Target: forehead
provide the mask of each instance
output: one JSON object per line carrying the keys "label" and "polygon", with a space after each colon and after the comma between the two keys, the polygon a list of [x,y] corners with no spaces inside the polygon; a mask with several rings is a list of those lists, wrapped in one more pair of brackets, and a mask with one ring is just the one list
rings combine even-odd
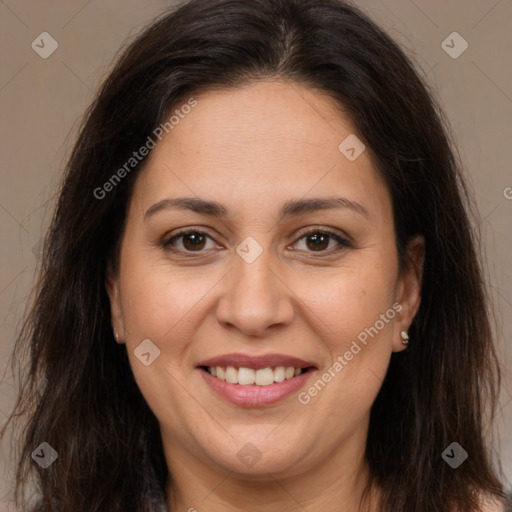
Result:
{"label": "forehead", "polygon": [[[390,199],[382,177],[376,170],[368,147],[355,161],[350,161],[338,147],[348,136],[358,136],[349,118],[341,113],[337,103],[325,94],[296,83],[277,81],[263,81],[228,90],[213,90],[194,95],[197,105],[180,116],[179,120],[151,153],[148,163],[137,180],[133,198],[147,209],[153,203],[169,197],[184,196],[197,196],[231,204],[238,211],[252,207],[274,209],[290,197],[333,195],[338,192],[355,201],[371,203],[386,214]],[[176,105],[172,111],[180,110],[180,105]]]}

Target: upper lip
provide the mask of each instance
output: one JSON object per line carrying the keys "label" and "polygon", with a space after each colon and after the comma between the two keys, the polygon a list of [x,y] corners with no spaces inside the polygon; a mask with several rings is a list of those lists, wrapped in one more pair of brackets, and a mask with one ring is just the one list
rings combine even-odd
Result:
{"label": "upper lip", "polygon": [[268,367],[276,367],[281,366],[299,368],[316,367],[313,363],[296,357],[279,354],[267,354],[254,356],[238,353],[231,353],[210,358],[199,363],[197,367],[205,366],[210,367],[221,366],[246,367],[244,368],[260,369]]}

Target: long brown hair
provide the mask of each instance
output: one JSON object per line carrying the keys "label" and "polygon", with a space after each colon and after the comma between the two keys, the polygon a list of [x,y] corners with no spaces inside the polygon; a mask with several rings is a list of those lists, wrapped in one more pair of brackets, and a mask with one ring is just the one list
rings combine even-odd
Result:
{"label": "long brown hair", "polygon": [[[426,240],[421,307],[410,329],[411,344],[407,351],[393,354],[387,376],[372,408],[366,454],[372,478],[382,491],[384,512],[427,512],[478,511],[477,498],[479,491],[505,496],[484,435],[497,403],[500,375],[492,338],[487,299],[476,237],[468,215],[472,202],[446,124],[432,94],[401,49],[357,8],[342,0],[191,0],[160,17],[126,48],[88,111],[67,166],[55,214],[45,244],[35,302],[16,343],[16,356],[28,349],[29,359],[17,358],[23,384],[13,415],[27,415],[29,420],[20,447],[16,492],[21,495],[25,478],[34,473],[39,493],[37,510],[71,512],[154,511],[165,502],[166,467],[157,422],[133,379],[125,347],[113,342],[109,306],[104,284],[107,264],[115,258],[135,177],[143,167],[147,156],[104,194],[95,194],[142,145],[182,99],[213,87],[227,89],[266,77],[282,78],[305,84],[330,95],[353,122],[363,141],[371,150],[392,194],[397,251],[403,262],[407,240],[421,232]],[[45,470],[32,462],[31,453],[44,440],[58,451],[58,460]],[[454,440],[471,455],[456,471],[443,460],[442,453]]]}

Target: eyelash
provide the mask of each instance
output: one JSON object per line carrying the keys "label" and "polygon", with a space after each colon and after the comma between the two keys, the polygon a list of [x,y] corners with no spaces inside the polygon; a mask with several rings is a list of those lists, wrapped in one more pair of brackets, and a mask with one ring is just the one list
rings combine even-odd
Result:
{"label": "eyelash", "polygon": [[[316,228],[305,231],[299,232],[297,241],[301,240],[309,236],[316,234],[326,235],[340,244],[334,249],[318,251],[306,251],[311,253],[331,255],[335,254],[347,248],[352,247],[352,244],[347,240],[343,238],[338,234],[328,229],[321,229]],[[196,229],[186,229],[178,232],[170,238],[162,240],[161,244],[163,248],[173,253],[181,253],[190,254],[193,258],[194,253],[198,256],[205,252],[204,250],[194,251],[189,251],[175,248],[172,244],[172,242],[186,235],[195,234],[203,235],[211,239],[212,239],[207,233]]]}

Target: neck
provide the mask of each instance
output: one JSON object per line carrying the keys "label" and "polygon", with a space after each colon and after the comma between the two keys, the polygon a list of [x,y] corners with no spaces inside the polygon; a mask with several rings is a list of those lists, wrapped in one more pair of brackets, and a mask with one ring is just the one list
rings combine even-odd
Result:
{"label": "neck", "polygon": [[287,471],[272,474],[264,471],[256,475],[244,475],[207,464],[193,457],[182,457],[184,449],[173,445],[172,450],[173,456],[171,461],[167,460],[171,477],[167,482],[168,512],[233,512],[241,510],[257,510],[261,512],[284,510],[288,512],[304,512],[304,510],[334,510],[342,512],[377,511],[378,492],[374,488],[364,497],[364,492],[369,480],[368,469],[360,450],[358,456],[341,449],[336,453],[332,453],[328,460],[318,460],[316,464],[302,471],[294,473]]}

